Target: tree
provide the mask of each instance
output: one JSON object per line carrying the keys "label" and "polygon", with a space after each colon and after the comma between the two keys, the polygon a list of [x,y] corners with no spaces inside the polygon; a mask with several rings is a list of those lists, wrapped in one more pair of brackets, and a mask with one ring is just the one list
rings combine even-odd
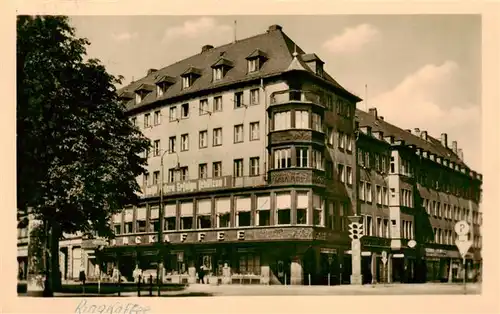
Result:
{"label": "tree", "polygon": [[85,60],[88,39],[77,38],[68,18],[60,16],[19,16],[17,20],[17,199],[18,213],[27,213],[29,209],[34,218],[43,222],[50,241],[46,241],[51,253],[46,266],[49,280],[46,288],[57,288],[60,281],[58,269],[58,242],[64,233],[72,234],[96,231],[100,237],[113,237],[109,223],[111,216],[128,204],[135,204],[138,200],[137,194],[140,190],[136,177],[144,173],[147,160],[142,154],[150,146],[150,142],[127,118],[123,104],[117,98],[115,84],[120,83],[120,79],[108,73],[98,59]]}

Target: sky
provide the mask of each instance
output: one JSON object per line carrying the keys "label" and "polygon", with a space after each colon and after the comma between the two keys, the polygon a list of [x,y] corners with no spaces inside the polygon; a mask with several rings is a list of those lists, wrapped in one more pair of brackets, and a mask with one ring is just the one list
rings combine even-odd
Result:
{"label": "sky", "polygon": [[111,74],[125,76],[124,84],[143,77],[149,68],[161,68],[200,52],[203,45],[208,44],[216,46],[231,42],[235,35],[238,40],[265,32],[270,25],[277,24],[283,26],[283,31],[307,53],[316,53],[325,63],[325,70],[348,90],[365,100],[357,105],[361,109],[376,107],[385,120],[404,129],[414,129],[427,130],[430,135],[440,139],[440,133],[447,133],[449,145],[455,140],[464,152],[464,161],[474,170],[482,172],[481,155],[481,15],[379,15],[229,16],[75,16],[70,19],[77,32],[77,36],[89,38],[91,44],[87,50],[89,57],[100,59]]}

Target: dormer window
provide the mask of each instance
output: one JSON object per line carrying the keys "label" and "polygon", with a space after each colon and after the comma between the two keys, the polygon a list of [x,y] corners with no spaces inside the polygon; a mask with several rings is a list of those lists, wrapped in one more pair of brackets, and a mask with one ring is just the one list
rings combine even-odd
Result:
{"label": "dormer window", "polygon": [[168,76],[164,75],[159,77],[158,78],[155,83],[156,83],[156,87],[157,95],[158,98],[163,96],[166,92],[169,87],[175,83],[175,78]]}
{"label": "dormer window", "polygon": [[234,66],[232,62],[226,58],[222,56],[211,66],[213,70],[213,81],[221,80],[232,67]]}
{"label": "dormer window", "polygon": [[140,93],[136,93],[135,96],[135,100],[136,104],[138,104],[142,102],[142,95]]}
{"label": "dormer window", "polygon": [[194,83],[197,78],[201,76],[201,72],[199,69],[192,67],[191,67],[187,70],[181,75],[182,79],[182,89],[185,89],[191,87]]}
{"label": "dormer window", "polygon": [[138,104],[142,102],[146,96],[154,90],[154,85],[146,84],[141,84],[135,91],[135,100],[136,104]]}
{"label": "dormer window", "polygon": [[323,66],[324,62],[315,54],[313,53],[309,53],[311,54],[305,54],[301,56],[302,60],[303,61],[308,65],[315,74],[321,77],[323,77],[324,72],[323,70]]}
{"label": "dormer window", "polygon": [[223,72],[221,67],[217,68],[214,68],[213,71],[213,79],[214,81],[219,80],[221,80],[223,76]]}
{"label": "dormer window", "polygon": [[246,56],[248,67],[248,73],[256,72],[260,70],[261,69],[264,62],[268,59],[266,54],[257,48],[256,50],[251,53],[247,58]]}
{"label": "dormer window", "polygon": [[248,72],[254,72],[258,70],[258,60],[256,59],[251,59],[253,60],[248,60]]}
{"label": "dormer window", "polygon": [[124,102],[130,101],[130,100],[134,99],[134,93],[129,91],[122,91],[118,96],[118,100]]}

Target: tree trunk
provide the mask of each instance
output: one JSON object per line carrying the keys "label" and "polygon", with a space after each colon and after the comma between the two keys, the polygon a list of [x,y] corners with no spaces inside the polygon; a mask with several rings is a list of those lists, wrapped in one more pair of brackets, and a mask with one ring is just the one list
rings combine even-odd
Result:
{"label": "tree trunk", "polygon": [[52,291],[60,291],[62,283],[61,282],[61,274],[59,262],[59,241],[61,237],[61,232],[59,223],[55,222],[52,222],[51,230],[50,235],[50,252],[51,258],[50,267],[51,265],[50,272],[50,280],[52,287]]}

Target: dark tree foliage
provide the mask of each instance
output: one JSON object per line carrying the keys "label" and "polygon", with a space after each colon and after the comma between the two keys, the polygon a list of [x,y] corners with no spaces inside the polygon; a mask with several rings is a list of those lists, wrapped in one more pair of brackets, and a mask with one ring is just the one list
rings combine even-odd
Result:
{"label": "dark tree foliage", "polygon": [[87,39],[77,38],[68,18],[60,16],[18,16],[17,21],[17,199],[18,217],[22,217],[29,207],[35,218],[47,222],[49,232],[58,239],[65,233],[97,231],[100,236],[111,237],[112,233],[109,223],[111,216],[127,204],[135,204],[140,190],[136,177],[145,171],[146,159],[141,155],[151,144],[131,123],[125,114],[125,107],[117,100],[115,84],[120,83],[119,79],[108,73],[98,60],[86,60],[86,46],[90,44]]}

